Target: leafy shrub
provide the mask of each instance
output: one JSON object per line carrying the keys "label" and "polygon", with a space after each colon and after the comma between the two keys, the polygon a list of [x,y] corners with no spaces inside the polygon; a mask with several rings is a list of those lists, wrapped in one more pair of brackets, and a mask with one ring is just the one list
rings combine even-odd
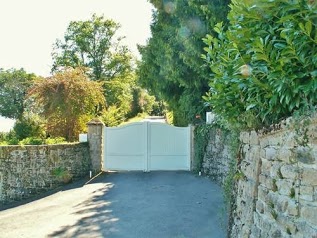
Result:
{"label": "leafy shrub", "polygon": [[230,123],[250,128],[266,125],[277,122],[283,118],[292,115],[296,110],[305,109],[316,105],[317,99],[316,91],[317,87],[317,37],[316,22],[317,16],[316,1],[292,0],[261,1],[255,0],[243,0],[239,1],[233,0],[228,18],[230,23],[226,31],[222,23],[218,23],[214,29],[218,37],[208,35],[204,40],[207,46],[204,50],[208,53],[203,57],[213,73],[209,83],[210,88],[209,92],[204,98],[213,111]]}
{"label": "leafy shrub", "polygon": [[0,145],[16,145],[20,142],[19,141],[16,137],[16,135],[14,131],[12,130],[9,132],[1,132],[0,135]]}
{"label": "leafy shrub", "polygon": [[204,156],[206,152],[206,148],[209,142],[211,132],[215,130],[214,129],[211,125],[201,124],[203,125],[198,125],[195,127],[194,134],[195,141],[194,148],[195,155],[194,156],[194,171],[197,172],[202,171],[203,161]]}
{"label": "leafy shrub", "polygon": [[73,176],[72,175],[66,168],[58,167],[56,168],[52,171],[52,175],[56,177],[59,181],[65,183],[65,184],[71,182]]}
{"label": "leafy shrub", "polygon": [[121,109],[115,106],[110,106],[110,107],[106,109],[108,110],[104,110],[101,116],[101,119],[106,126],[111,127],[116,126],[120,124],[126,119],[125,114]]}
{"label": "leafy shrub", "polygon": [[20,141],[19,144],[22,145],[39,145],[43,144],[43,139],[41,138],[31,137],[27,137],[29,138],[26,138]]}
{"label": "leafy shrub", "polygon": [[151,114],[153,110],[154,104],[156,103],[155,98],[154,96],[149,95],[147,91],[139,87],[135,87],[133,90],[133,100],[131,104],[131,110],[128,116],[130,117],[134,117],[135,116],[139,113],[142,113]]}
{"label": "leafy shrub", "polygon": [[7,137],[8,133],[6,132],[0,132],[0,141],[5,141]]}
{"label": "leafy shrub", "polygon": [[5,139],[0,140],[0,145],[41,145],[45,144],[49,145],[54,144],[60,144],[67,143],[67,142],[64,137],[49,138],[45,139],[36,137],[28,137],[20,141],[15,137],[14,137],[9,138],[8,136],[8,138],[4,140]]}
{"label": "leafy shrub", "polygon": [[20,119],[18,119],[15,123],[13,130],[15,131],[16,137],[18,140],[22,140],[28,137],[39,137],[43,136],[44,132],[44,129],[41,120],[38,116],[34,115],[28,115]]}
{"label": "leafy shrub", "polygon": [[54,138],[48,138],[45,140],[45,144],[56,144],[67,143],[64,137],[56,137]]}

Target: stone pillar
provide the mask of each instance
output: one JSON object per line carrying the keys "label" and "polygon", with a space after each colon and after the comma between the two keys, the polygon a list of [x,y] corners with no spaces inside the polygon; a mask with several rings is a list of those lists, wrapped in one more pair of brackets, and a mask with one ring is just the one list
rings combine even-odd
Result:
{"label": "stone pillar", "polygon": [[104,158],[104,153],[103,155],[104,147],[104,142],[103,144],[104,138],[104,123],[98,119],[94,119],[87,123],[88,129],[88,138],[89,148],[91,163],[91,169],[94,175],[95,175],[102,171]]}

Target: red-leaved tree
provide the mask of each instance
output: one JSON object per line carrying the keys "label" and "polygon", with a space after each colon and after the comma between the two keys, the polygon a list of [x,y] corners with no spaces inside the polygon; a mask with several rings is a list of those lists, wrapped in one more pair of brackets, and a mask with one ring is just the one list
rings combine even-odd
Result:
{"label": "red-leaved tree", "polygon": [[40,114],[46,119],[47,131],[51,136],[62,136],[68,141],[76,141],[79,133],[85,131],[87,121],[95,116],[100,109],[100,106],[105,104],[105,100],[101,83],[94,81],[90,81],[82,69],[78,68],[76,69],[68,69],[57,73],[51,77],[39,80],[32,86],[28,93],[29,99],[34,100],[34,104],[38,109]]}

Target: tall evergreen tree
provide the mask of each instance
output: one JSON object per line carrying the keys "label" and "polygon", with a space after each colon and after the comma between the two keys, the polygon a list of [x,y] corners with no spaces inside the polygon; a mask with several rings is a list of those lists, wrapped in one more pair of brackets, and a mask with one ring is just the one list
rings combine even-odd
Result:
{"label": "tall evergreen tree", "polygon": [[201,56],[204,46],[202,39],[211,28],[219,21],[224,21],[227,14],[229,1],[189,0],[188,1],[178,0],[165,1],[159,0],[150,0],[156,9],[153,14],[153,21],[151,27],[152,36],[147,45],[139,48],[142,58],[138,68],[139,80],[144,87],[148,88],[149,91],[167,102],[174,113],[174,124],[182,126],[192,122],[197,114],[204,113],[204,107],[202,97],[208,90],[208,83],[209,73]]}

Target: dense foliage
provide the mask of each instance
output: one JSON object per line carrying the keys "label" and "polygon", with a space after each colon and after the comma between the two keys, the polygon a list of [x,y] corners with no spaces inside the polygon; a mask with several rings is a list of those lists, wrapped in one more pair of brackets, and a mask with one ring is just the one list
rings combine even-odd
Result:
{"label": "dense foliage", "polygon": [[132,63],[132,56],[127,47],[121,44],[122,37],[117,37],[116,33],[120,26],[120,25],[112,20],[105,19],[103,16],[98,16],[94,14],[91,19],[84,21],[71,21],[64,36],[64,40],[57,40],[52,53],[54,63],[52,69],[53,72],[65,67],[86,67],[89,71],[90,78],[94,80],[109,80],[121,75],[121,76],[131,71]]}
{"label": "dense foliage", "polygon": [[[142,110],[136,110],[135,105],[139,103],[142,99],[134,97],[136,91],[139,87],[137,84],[134,69],[134,60],[131,53],[126,46],[121,44],[122,37],[117,37],[117,30],[121,26],[112,20],[106,19],[102,16],[98,16],[94,14],[91,19],[84,21],[72,21],[69,25],[65,33],[63,41],[57,40],[52,54],[54,63],[52,71],[56,72],[66,67],[84,67],[90,79],[102,82],[103,92],[106,99],[106,104],[102,105],[104,110],[100,113],[102,119],[106,126],[114,126],[118,125],[129,118],[143,112]],[[150,113],[151,109],[145,112]]]}
{"label": "dense foliage", "polygon": [[[138,85],[135,74],[134,61],[131,53],[126,46],[121,44],[122,37],[117,37],[117,31],[120,25],[111,20],[108,20],[94,14],[91,18],[85,21],[71,21],[62,40],[57,40],[53,49],[53,63],[52,72],[54,76],[46,79],[36,79],[36,75],[26,73],[23,69],[19,70],[14,69],[6,70],[0,69],[0,115],[14,119],[16,122],[12,132],[7,138],[9,144],[16,143],[27,138],[27,143],[41,143],[46,136],[61,136],[70,141],[76,140],[79,132],[85,131],[85,125],[91,118],[96,116],[102,119],[107,126],[116,126],[140,113],[150,114],[155,104],[155,97],[151,96]],[[29,89],[29,97],[25,97]]]}
{"label": "dense foliage", "polygon": [[205,99],[213,111],[232,124],[252,128],[277,122],[283,118],[292,115],[294,111],[316,105],[317,101],[317,32],[316,28],[317,22],[317,16],[316,1],[290,0],[261,1],[257,0],[243,0],[239,1],[233,0],[231,6],[231,10],[228,16],[230,24],[226,31],[220,22],[214,29],[217,36],[208,35],[204,40],[207,46],[205,49],[207,53],[204,57],[212,72],[209,83],[210,89]]}
{"label": "dense foliage", "polygon": [[9,132],[0,132],[0,145],[31,145],[50,144],[56,144],[67,143],[65,140],[65,138],[60,137],[50,138],[46,138],[42,136],[44,135],[38,136],[30,136],[25,138],[21,140],[18,139],[16,135],[14,130],[13,130]]}
{"label": "dense foliage", "polygon": [[23,117],[21,119],[17,119],[14,125],[13,130],[15,134],[15,138],[20,141],[24,139],[29,137],[40,138],[44,138],[45,136],[45,130],[44,121],[38,115],[31,113],[25,113]]}
{"label": "dense foliage", "polygon": [[149,95],[145,90],[140,88],[137,84],[136,79],[134,73],[127,75],[123,78],[117,78],[110,81],[104,82],[104,92],[106,96],[106,104],[105,108],[101,114],[101,118],[105,125],[110,127],[118,125],[130,118],[134,117],[141,113],[151,114],[153,107],[155,103],[155,97]]}
{"label": "dense foliage", "polygon": [[4,70],[0,68],[0,115],[8,118],[15,119],[22,119],[25,108],[25,97],[28,89],[32,84],[36,75],[27,73],[24,69],[18,69],[20,70],[14,69]]}
{"label": "dense foliage", "polygon": [[46,129],[49,135],[54,136],[60,136],[66,138],[67,141],[77,140],[79,133],[85,131],[86,123],[100,111],[99,109],[100,105],[104,105],[105,101],[101,84],[97,82],[90,81],[83,71],[79,68],[75,69],[68,69],[62,72],[57,73],[51,77],[37,81],[32,87],[29,92],[30,99],[34,100],[34,104],[41,109],[40,113],[47,121],[47,128]]}
{"label": "dense foliage", "polygon": [[203,60],[199,57],[203,52],[203,43],[201,40],[209,30],[218,21],[224,20],[226,16],[228,7],[228,1],[190,0],[186,1],[180,0],[163,1],[161,0],[150,0],[157,10],[153,14],[153,21],[151,25],[152,36],[149,40],[147,45],[139,48],[142,58],[138,70],[139,81],[153,94],[167,102],[170,108],[174,113],[174,124],[179,125],[186,125],[194,120],[196,114],[204,113],[204,107],[202,97],[208,89],[208,83],[209,73],[207,67],[203,67]]}

